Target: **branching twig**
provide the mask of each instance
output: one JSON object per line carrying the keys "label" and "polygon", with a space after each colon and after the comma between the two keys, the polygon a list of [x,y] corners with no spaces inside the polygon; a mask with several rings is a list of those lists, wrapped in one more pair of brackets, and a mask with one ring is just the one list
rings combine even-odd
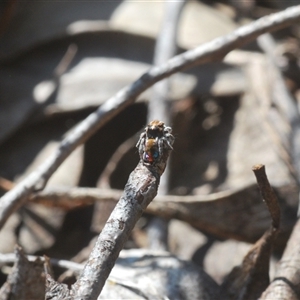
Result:
{"label": "branching twig", "polygon": [[247,25],[241,27],[229,34],[214,40],[182,54],[176,56],[161,66],[153,67],[136,81],[123,89],[107,101],[95,112],[90,115],[83,121],[63,140],[58,148],[41,166],[22,181],[12,190],[3,196],[0,201],[0,228],[2,228],[9,216],[23,204],[31,193],[44,187],[51,176],[61,164],[77,146],[83,143],[109,120],[126,107],[133,103],[140,94],[155,83],[175,73],[201,63],[206,63],[223,58],[228,52],[253,40],[263,33],[280,29],[294,23],[300,19],[300,6],[298,5],[287,9],[281,12],[264,17]]}

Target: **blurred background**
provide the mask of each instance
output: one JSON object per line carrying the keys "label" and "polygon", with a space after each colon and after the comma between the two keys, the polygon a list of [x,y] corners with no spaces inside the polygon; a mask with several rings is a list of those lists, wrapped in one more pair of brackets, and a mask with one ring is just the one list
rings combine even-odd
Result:
{"label": "blurred background", "polygon": [[[175,138],[174,150],[169,161],[168,194],[182,196],[193,195],[203,199],[213,193],[229,192],[227,202],[203,201],[199,207],[186,206],[186,212],[168,214],[168,250],[180,258],[191,260],[202,266],[219,284],[234,265],[239,264],[251,246],[271,224],[270,217],[254,184],[255,178],[251,170],[252,165],[262,163],[266,165],[268,177],[279,195],[282,211],[282,231],[275,248],[274,263],[280,256],[296,219],[298,200],[297,182],[291,154],[291,125],[288,118],[283,115],[276,100],[277,91],[274,67],[279,70],[281,82],[297,108],[300,100],[299,44],[300,32],[297,24],[270,35],[272,52],[267,44],[254,42],[227,55],[223,61],[197,66],[171,77],[167,102],[170,108],[169,118]],[[123,87],[131,83],[150,68],[154,60],[156,39],[160,32],[166,8],[164,1],[33,1],[1,0],[0,6],[0,190],[2,195],[30,173],[54,151],[63,137],[77,124]],[[135,146],[141,131],[147,123],[148,104],[152,94],[150,88],[132,105],[113,118],[83,145],[73,152],[48,182],[47,188],[93,187],[122,190],[130,173],[138,163],[139,157]],[[0,234],[0,253],[12,253],[17,242],[27,254],[45,254],[52,257],[81,261],[78,255],[100,232],[115,202],[105,201],[70,209],[48,205],[29,203],[10,217]],[[260,17],[300,3],[299,1],[261,0],[187,1],[179,18],[177,40],[179,53],[231,32],[240,26]],[[153,210],[142,217],[126,246],[128,248],[147,248],[147,227],[154,216],[163,214]],[[2,285],[7,275],[3,269],[0,277]]]}

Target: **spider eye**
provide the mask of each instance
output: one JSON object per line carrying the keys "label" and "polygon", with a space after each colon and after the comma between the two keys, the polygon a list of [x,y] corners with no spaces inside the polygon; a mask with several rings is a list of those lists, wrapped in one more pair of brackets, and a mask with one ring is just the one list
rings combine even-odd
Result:
{"label": "spider eye", "polygon": [[149,163],[152,163],[154,158],[153,157],[151,153],[149,153],[149,154],[145,152],[143,158],[143,160]]}
{"label": "spider eye", "polygon": [[155,159],[158,158],[159,154],[158,151],[154,151],[153,156]]}

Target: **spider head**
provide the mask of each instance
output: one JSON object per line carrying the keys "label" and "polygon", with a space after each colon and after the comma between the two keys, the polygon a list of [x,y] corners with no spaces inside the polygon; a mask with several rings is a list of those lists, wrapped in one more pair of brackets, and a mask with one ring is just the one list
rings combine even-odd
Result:
{"label": "spider head", "polygon": [[164,132],[164,127],[165,129],[164,122],[156,120],[154,120],[149,123],[146,128],[147,137],[151,139],[160,138],[163,136]]}

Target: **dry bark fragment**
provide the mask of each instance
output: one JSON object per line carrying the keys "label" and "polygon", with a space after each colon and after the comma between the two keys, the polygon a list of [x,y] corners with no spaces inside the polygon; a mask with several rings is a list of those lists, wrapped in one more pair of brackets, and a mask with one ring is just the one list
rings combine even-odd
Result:
{"label": "dry bark fragment", "polygon": [[15,250],[16,258],[17,258],[11,273],[8,277],[6,282],[0,290],[0,300],[26,300],[30,299],[39,300],[39,299],[43,300],[45,293],[45,279],[43,262],[38,258],[33,262],[28,260],[24,254],[23,250],[19,247],[16,247]]}

